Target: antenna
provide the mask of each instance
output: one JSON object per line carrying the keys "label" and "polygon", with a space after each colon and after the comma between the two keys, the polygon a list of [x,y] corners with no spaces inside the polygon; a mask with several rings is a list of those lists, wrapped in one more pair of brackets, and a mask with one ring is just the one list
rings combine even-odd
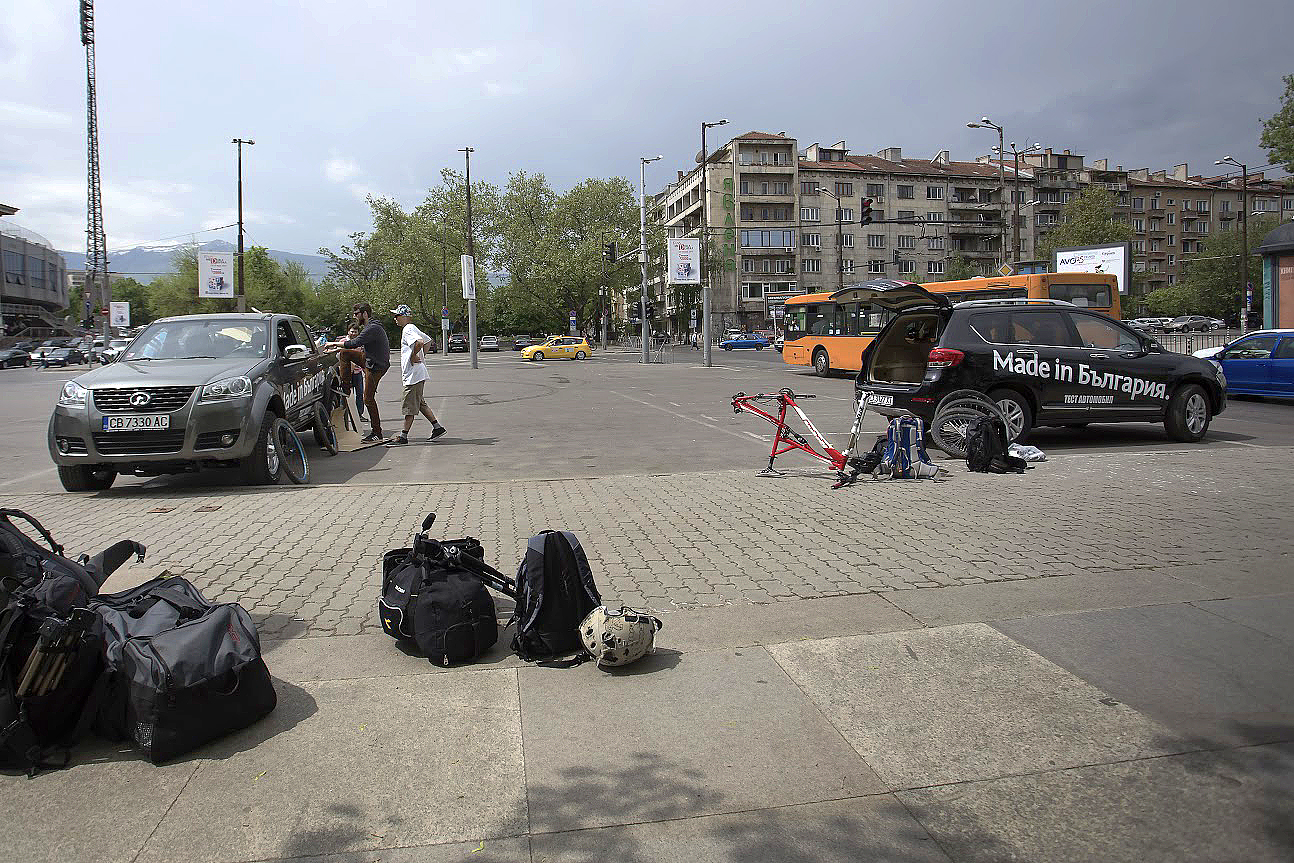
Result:
{"label": "antenna", "polygon": [[[85,270],[85,296],[87,300],[96,294],[96,284],[100,309],[108,310],[111,298],[105,233],[103,223],[97,119],[97,106],[93,14],[93,0],[79,0],[81,39],[86,51],[87,87],[87,247]],[[103,324],[105,342],[111,335],[110,316],[105,315]]]}

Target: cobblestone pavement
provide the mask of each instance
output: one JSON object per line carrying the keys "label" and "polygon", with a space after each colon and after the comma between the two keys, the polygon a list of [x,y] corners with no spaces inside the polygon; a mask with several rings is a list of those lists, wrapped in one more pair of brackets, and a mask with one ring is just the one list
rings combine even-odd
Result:
{"label": "cobblestone pavement", "polygon": [[1019,477],[955,472],[947,482],[866,482],[835,492],[824,474],[760,480],[750,470],[533,482],[386,485],[158,493],[146,496],[0,495],[0,505],[24,509],[38,516],[73,552],[94,551],[119,538],[135,538],[150,546],[149,560],[129,573],[135,581],[165,569],[186,574],[213,599],[239,602],[256,615],[266,637],[360,633],[377,629],[373,613],[381,553],[405,542],[427,511],[439,512],[434,536],[477,536],[498,568],[511,570],[527,538],[545,527],[570,529],[582,538],[606,600],[658,610],[851,594],[1209,562],[1220,565],[1292,551],[1286,491],[1294,478],[1294,449],[1247,450],[1245,470],[1232,458],[1199,450],[1059,457]]}

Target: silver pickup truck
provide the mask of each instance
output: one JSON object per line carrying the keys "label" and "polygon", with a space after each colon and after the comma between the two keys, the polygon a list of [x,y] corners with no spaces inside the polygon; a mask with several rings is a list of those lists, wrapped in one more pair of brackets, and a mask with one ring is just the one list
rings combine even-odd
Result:
{"label": "silver pickup truck", "polygon": [[126,346],[116,361],[64,383],[48,427],[48,446],[65,490],[88,491],[108,489],[120,473],[145,476],[194,471],[207,467],[238,468],[247,484],[277,484],[283,467],[269,432],[274,421],[282,416],[298,431],[314,428],[317,438],[332,428],[326,423],[338,389],[336,356],[318,351],[301,320],[288,314],[200,314],[162,319],[151,324]]}

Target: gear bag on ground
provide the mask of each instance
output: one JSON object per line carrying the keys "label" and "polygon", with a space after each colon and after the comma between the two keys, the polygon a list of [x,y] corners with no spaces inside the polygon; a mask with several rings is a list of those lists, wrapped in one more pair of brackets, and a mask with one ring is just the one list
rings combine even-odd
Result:
{"label": "gear bag on ground", "polygon": [[515,654],[529,662],[583,651],[579,627],[584,618],[602,603],[585,553],[578,539],[571,532],[546,530],[530,539],[519,566],[516,582],[516,608],[513,619],[518,627],[511,644]]}

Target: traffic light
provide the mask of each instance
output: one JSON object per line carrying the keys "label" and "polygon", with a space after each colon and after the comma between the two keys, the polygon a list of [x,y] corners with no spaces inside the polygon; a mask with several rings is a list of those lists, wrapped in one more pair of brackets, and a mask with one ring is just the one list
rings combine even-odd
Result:
{"label": "traffic light", "polygon": [[654,318],[654,303],[648,302],[646,307],[647,313],[648,318]]}
{"label": "traffic light", "polygon": [[617,255],[616,242],[605,243],[603,247],[604,251],[604,259],[611,263],[615,262]]}
{"label": "traffic light", "polygon": [[860,225],[867,225],[873,223],[872,198],[865,198],[861,200],[860,219]]}

